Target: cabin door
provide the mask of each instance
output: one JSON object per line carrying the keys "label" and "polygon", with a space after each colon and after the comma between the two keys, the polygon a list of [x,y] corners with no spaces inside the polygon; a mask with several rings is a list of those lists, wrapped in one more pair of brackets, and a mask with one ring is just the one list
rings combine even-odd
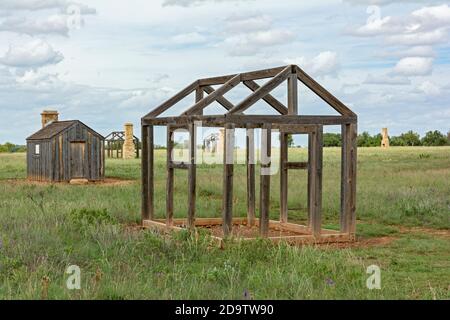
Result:
{"label": "cabin door", "polygon": [[70,159],[71,177],[69,178],[74,179],[85,178],[85,174],[84,170],[85,166],[85,151],[86,143],[84,142],[71,142],[70,145]]}

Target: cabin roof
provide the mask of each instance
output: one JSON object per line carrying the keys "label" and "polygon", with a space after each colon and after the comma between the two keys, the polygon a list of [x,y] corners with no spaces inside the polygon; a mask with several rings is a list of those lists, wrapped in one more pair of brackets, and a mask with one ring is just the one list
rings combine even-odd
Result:
{"label": "cabin roof", "polygon": [[50,139],[64,131],[68,129],[74,125],[79,123],[86,127],[104,140],[104,137],[87,126],[79,120],[69,120],[67,121],[55,121],[49,124],[43,128],[31,135],[25,140],[43,140]]}

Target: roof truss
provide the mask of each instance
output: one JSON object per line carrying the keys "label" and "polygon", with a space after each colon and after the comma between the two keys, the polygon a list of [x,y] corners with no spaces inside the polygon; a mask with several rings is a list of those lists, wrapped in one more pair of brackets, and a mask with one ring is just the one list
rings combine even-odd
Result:
{"label": "roof truss", "polygon": [[[154,123],[158,121],[150,121],[156,118],[193,92],[201,93],[195,104],[182,113],[179,118],[190,118],[198,115],[202,115],[204,109],[216,101],[228,111],[224,116],[228,119],[234,116],[243,116],[243,112],[252,106],[258,101],[263,100],[282,116],[297,116],[297,80],[302,83],[341,115],[336,117],[349,118],[356,118],[356,114],[335,97],[299,67],[295,65],[289,65],[281,67],[230,75],[201,79],[194,82],[172,97],[142,118],[143,122]],[[223,96],[241,83],[242,83],[253,92],[239,103],[235,105]],[[288,81],[288,89],[290,93],[288,97],[288,108],[269,93],[283,83],[284,81]],[[269,79],[265,84],[261,86],[254,81],[261,79]],[[222,85],[215,90],[212,85]],[[203,96],[204,91],[207,95]]]}

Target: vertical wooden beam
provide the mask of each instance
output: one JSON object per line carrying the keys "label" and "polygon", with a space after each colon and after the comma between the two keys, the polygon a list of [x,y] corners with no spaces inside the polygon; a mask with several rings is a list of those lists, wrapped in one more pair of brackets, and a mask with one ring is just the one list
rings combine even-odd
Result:
{"label": "vertical wooden beam", "polygon": [[288,222],[288,171],[286,165],[287,160],[288,162],[288,134],[280,131],[280,221],[286,223],[284,222]]}
{"label": "vertical wooden beam", "polygon": [[149,216],[150,220],[154,220],[154,164],[154,128],[151,124],[148,128],[148,196],[149,202],[148,206]]}
{"label": "vertical wooden beam", "polygon": [[230,235],[232,231],[233,203],[233,185],[234,163],[234,125],[230,124],[225,125],[224,158],[224,172],[223,203],[223,232],[225,237]]}
{"label": "vertical wooden beam", "polygon": [[172,158],[173,154],[174,140],[173,142],[174,137],[173,136],[174,134],[172,129],[168,124],[167,129],[167,159],[166,163],[167,165],[166,196],[166,222],[167,226],[173,226],[173,203],[174,181],[174,170],[171,165],[173,160]]}
{"label": "vertical wooden beam", "polygon": [[261,150],[262,158],[261,164],[260,185],[260,233],[261,237],[268,237],[269,225],[270,203],[270,175],[271,159],[270,161],[271,153],[271,124],[264,124],[262,128]]}
{"label": "vertical wooden beam", "polygon": [[[197,103],[201,100],[202,100],[204,96],[204,92],[203,88],[199,86],[196,90],[195,103]],[[203,109],[199,111],[195,114],[203,115]]]}
{"label": "vertical wooden beam", "polygon": [[196,199],[196,127],[195,123],[189,123],[189,153],[190,161],[189,159],[188,178],[189,191],[188,198],[188,213],[187,226],[190,230],[195,227],[195,221]]}
{"label": "vertical wooden beam", "polygon": [[141,189],[141,202],[142,200],[141,209],[141,216],[142,220],[149,220],[148,205],[148,148],[148,126],[142,126],[141,129],[142,139],[143,151],[143,155],[141,161],[141,182],[142,180]]}
{"label": "vertical wooden beam", "polygon": [[340,218],[341,232],[349,233],[354,236],[356,229],[356,184],[357,162],[357,124],[346,124],[342,126],[342,137],[341,182],[341,209]]}
{"label": "vertical wooden beam", "polygon": [[293,73],[294,74],[289,75],[288,78],[287,86],[288,90],[288,114],[291,115],[298,115],[298,81],[297,77],[296,68],[294,68]]}
{"label": "vertical wooden beam", "polygon": [[323,155],[323,126],[317,126],[315,131],[311,135],[309,149],[310,154],[308,188],[308,203],[309,201],[308,209],[309,223],[312,233],[316,237],[320,237],[321,231],[322,196],[322,177]]}
{"label": "vertical wooden beam", "polygon": [[256,188],[255,183],[255,146],[254,129],[247,129],[246,146],[246,152],[247,174],[247,211],[248,225],[252,227],[255,223],[255,216],[256,218],[255,209],[255,200],[256,202],[255,191]]}

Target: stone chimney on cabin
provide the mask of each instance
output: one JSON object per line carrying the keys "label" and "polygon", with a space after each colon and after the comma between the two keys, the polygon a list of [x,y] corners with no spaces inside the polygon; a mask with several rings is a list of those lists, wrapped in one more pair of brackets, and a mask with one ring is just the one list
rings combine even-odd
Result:
{"label": "stone chimney on cabin", "polygon": [[389,142],[388,129],[386,128],[382,128],[382,138],[381,147],[384,148],[389,148]]}
{"label": "stone chimney on cabin", "polygon": [[57,111],[53,110],[45,110],[41,113],[42,127],[43,128],[54,121],[58,121],[58,117],[59,115]]}
{"label": "stone chimney on cabin", "polygon": [[131,159],[135,158],[135,148],[134,141],[133,124],[131,123],[126,123],[124,127],[125,127],[125,135],[124,139],[125,139],[123,146],[123,158],[126,159]]}

